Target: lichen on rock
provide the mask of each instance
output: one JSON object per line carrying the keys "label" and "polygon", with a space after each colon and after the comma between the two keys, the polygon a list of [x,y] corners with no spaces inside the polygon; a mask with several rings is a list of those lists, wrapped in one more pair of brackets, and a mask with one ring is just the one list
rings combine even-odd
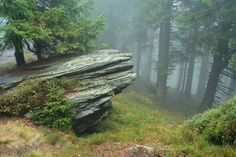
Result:
{"label": "lichen on rock", "polygon": [[121,92],[125,88],[132,84],[135,79],[135,74],[132,69],[133,68],[132,55],[125,53],[121,53],[117,50],[101,50],[101,51],[87,55],[81,56],[76,56],[59,60],[59,61],[52,62],[44,64],[30,66],[23,69],[23,72],[9,75],[1,76],[0,83],[1,88],[4,90],[14,89],[18,85],[27,81],[45,81],[58,78],[66,78],[79,81],[81,85],[79,88],[75,88],[71,91],[65,93],[63,99],[73,104],[71,111],[76,111],[76,114],[73,120],[72,126],[76,133],[81,134],[87,129],[94,126],[104,118],[108,116],[111,110],[111,100],[113,96]]}

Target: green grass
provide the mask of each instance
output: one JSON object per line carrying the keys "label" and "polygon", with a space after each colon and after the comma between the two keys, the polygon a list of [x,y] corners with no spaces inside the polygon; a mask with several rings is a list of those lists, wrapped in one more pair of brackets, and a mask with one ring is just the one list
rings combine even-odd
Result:
{"label": "green grass", "polygon": [[156,107],[157,105],[149,97],[144,97],[140,94],[133,92],[127,92],[118,96],[113,99],[113,112],[111,116],[99,125],[95,131],[91,134],[84,135],[83,137],[78,138],[77,144],[59,154],[65,157],[69,154],[85,156],[93,156],[90,150],[99,145],[106,143],[123,143],[141,144],[150,145],[161,150],[167,146],[171,148],[168,156],[177,156],[182,152],[187,154],[190,156],[204,156],[221,157],[223,156],[232,157],[236,156],[236,150],[234,147],[224,146],[217,146],[210,144],[201,137],[189,131],[184,129],[183,125],[186,118],[176,113],[171,113]]}
{"label": "green grass", "polygon": [[[92,131],[80,137],[76,137],[73,133],[63,133],[56,130],[51,130],[40,127],[38,130],[40,132],[43,143],[54,146],[56,145],[60,145],[60,150],[54,151],[42,148],[36,151],[32,150],[21,155],[25,157],[36,156],[40,156],[71,157],[75,157],[79,156],[86,157],[101,156],[103,155],[95,152],[96,148],[108,145],[108,152],[116,156],[116,149],[126,149],[136,144],[145,145],[152,147],[158,152],[164,152],[165,156],[169,157],[173,156],[181,156],[181,154],[187,154],[194,157],[200,156],[207,157],[236,157],[236,148],[228,146],[217,146],[209,143],[201,136],[185,129],[184,125],[186,118],[180,114],[172,113],[157,107],[159,106],[148,97],[136,92],[125,92],[120,95],[115,97],[113,100],[113,112],[107,119],[102,122]],[[44,134],[47,137],[43,137]]]}

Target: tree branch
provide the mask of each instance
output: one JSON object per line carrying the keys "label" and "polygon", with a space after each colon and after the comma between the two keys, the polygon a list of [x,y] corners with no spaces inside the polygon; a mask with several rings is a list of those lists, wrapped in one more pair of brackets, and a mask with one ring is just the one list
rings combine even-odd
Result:
{"label": "tree branch", "polygon": [[24,42],[26,45],[28,50],[34,53],[37,53],[35,50],[31,49],[30,45],[25,39]]}
{"label": "tree branch", "polygon": [[7,42],[3,47],[4,48],[0,49],[0,56],[3,54],[7,46]]}

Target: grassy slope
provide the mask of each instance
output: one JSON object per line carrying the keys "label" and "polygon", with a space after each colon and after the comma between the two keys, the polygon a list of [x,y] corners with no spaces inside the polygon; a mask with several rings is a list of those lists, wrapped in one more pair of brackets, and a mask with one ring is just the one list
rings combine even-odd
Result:
{"label": "grassy slope", "polygon": [[[20,152],[20,156],[26,156],[24,157],[35,156],[33,157],[42,156],[71,157],[82,156],[118,156],[120,150],[123,150],[131,147],[136,144],[146,145],[154,148],[156,152],[164,156],[180,156],[183,152],[191,156],[228,157],[232,157],[236,156],[236,149],[232,147],[227,147],[215,146],[207,143],[203,138],[183,129],[184,117],[175,113],[171,113],[161,109],[155,108],[156,104],[149,98],[134,92],[126,92],[113,99],[113,107],[114,107],[112,115],[100,124],[93,132],[78,138],[71,133],[62,133],[55,130],[51,130],[41,127],[27,126],[22,122],[20,123],[15,121],[11,122],[7,125],[4,123],[0,123],[0,130],[2,135],[0,137],[0,144],[9,146],[15,142],[13,141],[20,141],[29,145],[35,143],[39,145],[36,150],[31,150]],[[18,127],[23,128],[23,130],[17,131]],[[15,139],[11,139],[13,134]]]}

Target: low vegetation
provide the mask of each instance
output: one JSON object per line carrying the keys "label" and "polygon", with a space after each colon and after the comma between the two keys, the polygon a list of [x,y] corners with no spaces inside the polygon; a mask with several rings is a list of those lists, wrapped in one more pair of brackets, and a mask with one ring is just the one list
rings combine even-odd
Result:
{"label": "low vegetation", "polygon": [[42,156],[42,157],[45,155],[46,157],[51,156],[48,152],[52,151],[53,150],[54,152],[58,152],[63,148],[65,148],[71,144],[71,142],[66,138],[69,136],[56,130],[49,129],[42,127],[36,126],[30,122],[24,119],[14,119],[5,118],[0,120],[0,151],[1,157],[22,156],[30,156],[28,157],[37,156],[35,157]]}
{"label": "low vegetation", "polygon": [[[133,91],[128,91],[118,96],[113,99],[113,111],[110,117],[109,117],[90,132],[79,137],[77,137],[72,133],[69,132],[65,133],[52,129],[47,129],[43,127],[31,125],[27,125],[27,123],[17,123],[11,122],[14,127],[10,127],[7,132],[4,133],[5,137],[17,129],[13,128],[22,126],[20,125],[26,126],[25,131],[32,129],[36,130],[41,135],[38,140],[41,146],[36,148],[33,147],[24,151],[19,151],[18,156],[28,157],[31,156],[55,156],[59,157],[78,156],[83,156],[87,157],[92,156],[115,156],[126,155],[129,150],[137,145],[143,145],[154,149],[154,154],[167,157],[192,156],[224,157],[232,157],[236,156],[236,150],[234,146],[224,145],[226,146],[220,146],[210,143],[201,135],[185,127],[185,117],[176,113],[172,113],[157,107],[157,105],[150,97]],[[7,146],[11,145],[12,140],[3,139],[8,142],[3,143]],[[8,124],[1,123],[1,129],[6,128]],[[20,139],[24,137],[16,133],[15,136]]]}
{"label": "low vegetation", "polygon": [[31,120],[35,123],[44,125],[64,130],[71,128],[71,122],[74,116],[74,113],[70,112],[71,108],[72,108],[72,104],[64,100],[64,93],[67,91],[72,89],[72,86],[75,86],[79,85],[79,82],[64,78],[55,79],[44,81],[27,81],[22,83],[15,88],[8,91],[3,94],[0,98],[0,113],[2,114],[20,117],[26,117]]}
{"label": "low vegetation", "polygon": [[188,127],[189,129],[193,129],[197,132],[203,135],[209,142],[220,145],[232,145],[236,146],[236,96],[234,96],[234,97],[227,101],[222,105],[216,108],[207,111],[202,114],[196,116],[191,119],[188,123]]}

